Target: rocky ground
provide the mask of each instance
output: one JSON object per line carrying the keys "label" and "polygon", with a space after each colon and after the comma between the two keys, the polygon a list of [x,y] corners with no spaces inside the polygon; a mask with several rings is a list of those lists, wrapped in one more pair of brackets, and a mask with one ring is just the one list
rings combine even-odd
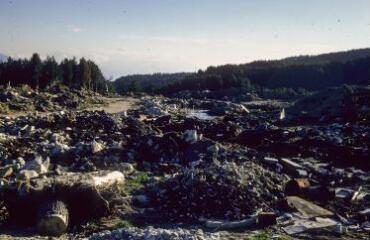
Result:
{"label": "rocky ground", "polygon": [[104,105],[104,98],[100,95],[94,92],[83,90],[74,90],[61,86],[57,86],[46,91],[37,91],[25,85],[21,87],[5,89],[0,89],[0,114],[7,115],[16,116],[28,114],[32,114],[36,112],[43,113],[54,111],[61,111],[66,109],[73,110],[80,110],[91,106]]}
{"label": "rocky ground", "polygon": [[[157,97],[142,97],[128,100],[129,104],[123,105],[121,99],[115,99],[96,111],[96,106],[84,111],[84,97],[77,99],[76,107],[58,103],[54,98],[60,98],[61,92],[48,98],[50,109],[40,109],[48,114],[24,114],[11,117],[3,114],[0,118],[0,191],[2,200],[0,214],[2,234],[0,238],[17,238],[40,239],[31,218],[21,224],[23,216],[13,216],[7,207],[8,189],[15,186],[17,196],[28,196],[19,200],[40,199],[35,183],[68,173],[89,173],[105,170],[123,172],[126,182],[109,187],[98,194],[108,202],[110,211],[96,218],[78,218],[72,203],[69,207],[71,222],[67,232],[60,239],[298,239],[368,239],[370,232],[370,166],[369,155],[370,139],[369,112],[370,94],[368,88],[355,89],[341,88],[315,96],[295,102],[261,101],[240,102],[234,103],[218,100],[203,100]],[[19,95],[12,93],[9,100],[1,100],[2,104],[9,107]],[[36,99],[52,93],[34,93]],[[83,195],[75,194],[77,199],[83,199]]]}

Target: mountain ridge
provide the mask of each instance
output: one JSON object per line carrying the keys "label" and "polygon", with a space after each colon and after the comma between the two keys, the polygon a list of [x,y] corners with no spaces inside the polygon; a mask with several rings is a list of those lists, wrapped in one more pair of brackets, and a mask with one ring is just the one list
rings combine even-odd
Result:
{"label": "mountain ridge", "polygon": [[340,84],[366,84],[369,73],[366,69],[370,66],[370,48],[364,48],[352,50],[335,52],[314,55],[306,55],[296,56],[275,60],[260,60],[242,64],[228,64],[216,66],[210,66],[205,70],[200,70],[196,73],[176,73],[154,74],[132,75],[124,76],[115,80],[113,83],[118,93],[133,91],[153,92],[153,89],[162,92],[177,92],[183,90],[193,90],[220,89],[232,87],[241,87],[241,81],[250,80],[250,84],[256,84],[262,87],[273,88],[303,88],[309,90],[315,90],[322,87],[334,86]]}

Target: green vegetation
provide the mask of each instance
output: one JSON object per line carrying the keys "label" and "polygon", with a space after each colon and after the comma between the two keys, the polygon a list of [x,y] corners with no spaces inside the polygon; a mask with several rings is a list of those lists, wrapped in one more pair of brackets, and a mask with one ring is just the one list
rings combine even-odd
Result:
{"label": "green vegetation", "polygon": [[100,69],[93,61],[82,58],[77,62],[75,58],[71,59],[64,59],[60,64],[52,57],[47,57],[43,62],[37,53],[34,53],[30,59],[17,59],[17,60],[10,58],[4,62],[0,62],[0,86],[18,86],[25,84],[35,89],[46,89],[58,85],[64,85],[69,88],[78,89],[82,89],[82,88],[102,93],[106,93],[113,90],[113,87],[111,83],[105,79]]}
{"label": "green vegetation", "polygon": [[5,103],[0,103],[0,114],[5,114],[9,112],[9,108],[7,104]]}
{"label": "green vegetation", "polygon": [[[272,239],[272,238],[270,233],[262,232],[260,233],[258,233],[248,237],[243,240],[268,240]],[[273,239],[277,240],[292,240],[292,238],[289,238],[291,237],[284,235],[282,235],[276,238]]]}
{"label": "green vegetation", "polygon": [[245,238],[245,240],[269,240],[271,239],[270,234],[266,233],[258,233],[249,237]]}
{"label": "green vegetation", "polygon": [[[132,92],[137,92],[158,93],[168,95],[173,95],[185,90],[196,92],[207,90],[219,96],[233,96],[244,93],[255,93],[261,97],[266,98],[293,98],[298,96],[307,95],[308,92],[320,90],[328,87],[337,86],[344,84],[353,85],[366,85],[370,84],[370,49],[360,49],[351,51],[326,54],[315,56],[305,56],[293,57],[280,60],[268,61],[257,61],[245,64],[235,65],[226,65],[215,67],[211,66],[204,71],[200,70],[196,73],[190,74],[179,73],[173,74],[137,75],[123,77],[118,79],[114,83],[115,88],[119,93]],[[199,97],[205,97],[204,93],[199,93]]]}
{"label": "green vegetation", "polygon": [[163,87],[182,80],[187,76],[191,74],[187,73],[178,73],[168,74],[157,73],[153,74],[132,75],[121,77],[114,81],[113,85],[117,93],[124,94],[130,92],[149,92],[149,93],[157,91]]}
{"label": "green vegetation", "polygon": [[182,81],[170,85],[161,90],[164,93],[171,94],[183,90],[199,91],[204,90],[217,91],[231,88],[242,89],[248,92],[255,92],[263,96],[269,94],[276,94],[277,95],[301,91],[316,91],[327,87],[345,84],[354,85],[368,85],[370,82],[370,55],[365,58],[361,58],[344,62],[316,63],[308,64],[287,62],[283,60],[277,61],[262,61],[241,65],[227,65],[216,67],[210,67],[204,71],[200,71],[196,74],[187,77]]}
{"label": "green vegetation", "polygon": [[141,188],[145,186],[143,185],[148,182],[151,178],[150,173],[146,172],[135,172],[132,178],[128,178],[122,188],[122,194],[128,195],[132,195],[136,190]]}
{"label": "green vegetation", "polygon": [[121,189],[121,194],[128,196],[128,195],[132,195],[138,190],[144,187],[147,183],[152,182],[161,182],[164,178],[163,176],[155,175],[154,174],[150,172],[136,171],[131,175],[127,177],[124,184]]}
{"label": "green vegetation", "polygon": [[115,225],[114,227],[115,229],[124,228],[132,227],[133,225],[130,221],[126,220],[119,220]]}

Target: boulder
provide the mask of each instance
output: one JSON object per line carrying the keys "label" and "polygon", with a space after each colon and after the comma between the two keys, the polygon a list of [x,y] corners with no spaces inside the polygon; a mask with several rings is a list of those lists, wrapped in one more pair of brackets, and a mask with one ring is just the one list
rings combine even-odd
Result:
{"label": "boulder", "polygon": [[23,168],[23,170],[33,170],[37,173],[40,174],[44,174],[48,172],[50,163],[50,159],[51,158],[47,157],[44,159],[41,155],[40,157],[39,155],[35,157],[33,161],[27,162]]}

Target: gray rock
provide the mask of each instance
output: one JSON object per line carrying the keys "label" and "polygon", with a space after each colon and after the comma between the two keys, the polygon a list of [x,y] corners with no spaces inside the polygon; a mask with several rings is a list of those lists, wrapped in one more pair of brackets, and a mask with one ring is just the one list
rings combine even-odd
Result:
{"label": "gray rock", "polygon": [[51,156],[57,156],[63,153],[68,151],[71,148],[68,145],[57,142],[53,144],[51,150],[50,148],[50,152]]}
{"label": "gray rock", "polygon": [[160,109],[159,107],[154,106],[146,109],[146,113],[149,115],[155,116],[159,116],[167,114],[167,112]]}
{"label": "gray rock", "polygon": [[134,166],[132,164],[128,163],[124,162],[126,163],[121,163],[120,166],[122,171],[126,174],[130,174],[134,172],[135,170]]}
{"label": "gray rock", "polygon": [[99,233],[95,233],[87,239],[94,240],[119,239],[142,240],[204,240],[220,239],[219,233],[204,233],[203,231],[195,229],[182,229],[180,228],[170,229],[154,228],[150,226],[145,228],[135,228],[133,227],[115,230],[111,232],[106,231]]}
{"label": "gray rock", "polygon": [[39,174],[34,170],[29,170],[23,169],[25,170],[21,170],[18,175],[19,178],[24,180],[28,180],[30,179],[39,177]]}
{"label": "gray rock", "polygon": [[27,162],[23,169],[26,170],[33,170],[37,172],[39,174],[43,174],[47,173],[49,168],[50,162],[50,158],[48,157],[45,159],[44,159],[40,156],[36,156],[35,159],[29,162]]}
{"label": "gray rock", "polygon": [[193,143],[197,141],[202,139],[202,135],[200,133],[199,136],[196,130],[186,130],[183,134],[183,138],[185,141],[189,143]]}
{"label": "gray rock", "polygon": [[149,203],[150,202],[148,197],[145,195],[137,195],[133,197],[133,199],[138,205],[143,206],[147,206]]}
{"label": "gray rock", "polygon": [[98,142],[94,140],[95,141],[92,141],[90,145],[92,153],[97,153],[103,150],[104,150],[104,144]]}

